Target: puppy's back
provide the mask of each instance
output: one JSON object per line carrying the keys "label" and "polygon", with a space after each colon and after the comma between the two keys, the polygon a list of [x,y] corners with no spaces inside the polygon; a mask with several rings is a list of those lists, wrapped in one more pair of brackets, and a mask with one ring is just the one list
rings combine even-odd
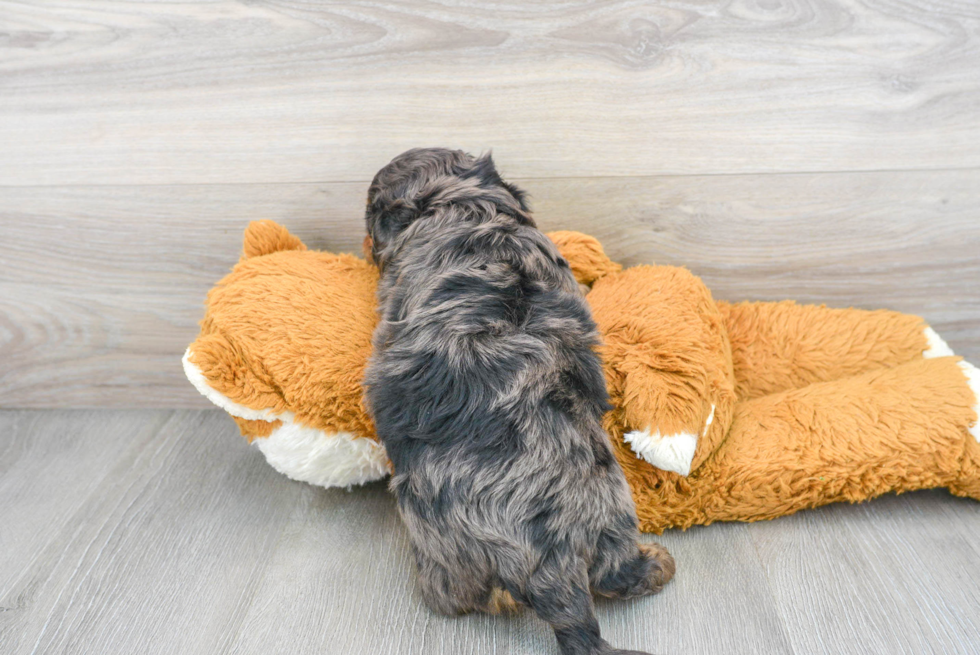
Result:
{"label": "puppy's back", "polygon": [[421,245],[408,249],[383,282],[387,299],[375,341],[375,355],[368,376],[368,400],[397,472],[412,464],[402,458],[420,454],[419,442],[444,449],[461,440],[457,448],[491,448],[501,456],[532,437],[536,422],[566,415],[578,421],[598,421],[606,406],[606,393],[600,363],[593,349],[598,342],[594,323],[568,266],[552,243],[535,228],[520,226],[503,218],[478,224],[420,224],[413,237]]}

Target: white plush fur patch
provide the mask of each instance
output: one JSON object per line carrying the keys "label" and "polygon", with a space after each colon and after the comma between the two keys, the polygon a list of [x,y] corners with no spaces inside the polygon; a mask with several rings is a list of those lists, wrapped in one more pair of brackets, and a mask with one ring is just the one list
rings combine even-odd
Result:
{"label": "white plush fur patch", "polygon": [[960,361],[958,364],[965,374],[969,386],[974,395],[974,402],[973,409],[979,418],[968,429],[971,435],[980,443],[980,369],[965,361]]}
{"label": "white plush fur patch", "polygon": [[[974,395],[975,402],[973,409],[978,418],[968,429],[971,435],[980,443],[980,370],[972,364],[964,360],[957,363],[967,378],[967,383]],[[923,358],[932,358],[950,356],[955,354],[945,341],[930,327],[926,327],[924,333],[929,347],[923,353]]]}
{"label": "white plush fur patch", "polygon": [[258,438],[253,441],[275,469],[293,479],[325,487],[349,486],[380,479],[388,474],[386,450],[378,443],[368,438],[359,438],[344,432],[328,434],[320,430],[285,421],[281,426],[273,430],[268,438]]}
{"label": "white plush fur patch", "polygon": [[683,432],[669,435],[661,435],[659,430],[651,432],[647,429],[642,431],[632,431],[624,435],[624,439],[639,457],[660,469],[675,472],[686,477],[690,472],[690,468],[697,445],[697,437],[692,434]]}
{"label": "white plush fur patch", "polygon": [[945,341],[930,327],[925,327],[924,334],[927,340],[927,348],[923,353],[923,358],[933,358],[949,356],[953,356],[954,353]]}
{"label": "white plush fur patch", "polygon": [[282,421],[282,425],[274,429],[268,438],[257,438],[252,441],[276,470],[293,479],[327,487],[346,487],[384,478],[388,473],[388,459],[384,447],[376,441],[344,432],[330,433],[296,423],[292,412],[275,413],[270,409],[255,410],[236,403],[211,387],[198,367],[190,361],[191,350],[187,349],[182,360],[185,375],[198,391],[213,403],[233,416],[250,420]]}
{"label": "white plush fur patch", "polygon": [[[649,427],[644,430],[632,431],[624,435],[624,439],[639,457],[658,468],[685,476],[689,475],[699,436],[691,433],[681,432],[676,434],[662,435],[659,430],[653,430]],[[714,418],[715,407],[713,404],[710,413],[705,425],[702,435],[706,433]]]}

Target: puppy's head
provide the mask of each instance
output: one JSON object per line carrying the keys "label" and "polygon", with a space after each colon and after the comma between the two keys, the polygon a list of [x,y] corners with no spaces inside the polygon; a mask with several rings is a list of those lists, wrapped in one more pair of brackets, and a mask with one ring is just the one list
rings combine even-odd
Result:
{"label": "puppy's head", "polygon": [[417,220],[431,214],[450,203],[470,203],[485,210],[513,216],[519,223],[533,225],[525,193],[514,185],[506,182],[500,176],[489,153],[478,158],[462,151],[442,148],[416,148],[400,154],[377,173],[369,188],[366,215],[367,236],[371,244],[371,257],[377,265],[383,267],[385,260],[385,251],[394,239]]}

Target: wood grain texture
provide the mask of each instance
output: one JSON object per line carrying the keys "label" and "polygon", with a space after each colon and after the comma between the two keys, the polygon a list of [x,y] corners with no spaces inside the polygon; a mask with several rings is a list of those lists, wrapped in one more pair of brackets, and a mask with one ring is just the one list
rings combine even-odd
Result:
{"label": "wood grain texture", "polygon": [[15,612],[34,600],[35,580],[26,581],[22,578],[28,569],[43,576],[49,573],[53,560],[43,561],[44,548],[61,534],[65,527],[85,504],[107,484],[119,461],[133,457],[134,452],[146,447],[155,437],[168,417],[168,412],[115,412],[111,417],[94,412],[53,414],[39,413],[0,413],[0,492],[2,520],[0,531],[0,602],[6,612]]}
{"label": "wood grain texture", "polygon": [[[124,186],[118,187],[0,187],[0,239],[5,244],[0,263],[0,407],[110,406],[207,407],[182,375],[179,356],[195,336],[205,294],[238,260],[243,229],[251,219],[272,218],[288,226],[311,246],[336,251],[361,251],[364,183],[333,184]],[[980,170],[966,171],[518,180],[530,192],[542,229],[578,229],[600,237],[611,257],[628,265],[653,262],[689,266],[722,299],[796,300],[835,306],[884,307],[922,315],[964,356],[980,363]]]}
{"label": "wood grain texture", "polygon": [[[221,653],[241,625],[243,607],[261,576],[300,488],[281,482],[275,471],[255,458],[258,453],[239,447],[227,418],[214,413],[114,412],[61,413],[3,414],[2,443],[18,444],[26,453],[4,474],[4,485],[32,484],[16,498],[4,494],[0,517],[11,553],[4,552],[4,575],[0,580],[0,653]],[[119,445],[119,432],[132,441]]]}
{"label": "wood grain texture", "polygon": [[980,506],[974,501],[956,498],[942,491],[928,491],[901,496],[889,496],[857,506],[835,505],[752,527],[752,536],[796,652],[836,652],[845,644],[854,649],[856,639],[863,653],[887,655],[895,653],[980,653],[980,591],[970,580],[980,564],[977,537],[980,532]]}
{"label": "wood grain texture", "polygon": [[103,0],[0,4],[0,185],[322,182],[364,180],[400,150],[419,145],[447,145],[475,150],[492,147],[514,177],[547,177],[962,168],[980,166],[980,75],[980,6],[971,0],[934,0],[924,3],[889,0],[680,0],[668,3],[557,1],[529,3],[463,1],[419,3],[402,1],[313,3],[290,0],[269,3],[199,2],[120,3]]}
{"label": "wood grain texture", "polygon": [[[406,536],[384,482],[348,491],[318,489],[277,475],[220,411],[51,411],[0,411],[0,653],[15,655],[50,653],[161,653],[202,654],[249,653],[422,655],[555,653],[554,640],[547,627],[528,612],[515,617],[467,616],[453,619],[432,614],[420,602]],[[859,506],[833,506],[758,524],[718,524],[660,536],[678,560],[678,575],[660,596],[627,602],[600,601],[597,611],[604,633],[614,644],[658,653],[733,654],[971,654],[980,652],[980,598],[971,574],[980,566],[980,504],[937,491],[882,498]]]}

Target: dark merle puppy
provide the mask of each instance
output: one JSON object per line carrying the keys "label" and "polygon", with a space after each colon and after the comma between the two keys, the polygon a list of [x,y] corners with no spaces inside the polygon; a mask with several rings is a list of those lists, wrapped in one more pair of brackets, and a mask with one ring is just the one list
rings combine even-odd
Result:
{"label": "dark merle puppy", "polygon": [[624,653],[603,640],[593,612],[592,594],[623,598],[658,592],[674,573],[674,560],[661,545],[640,545],[635,510],[628,487],[600,421],[608,401],[601,364],[595,350],[599,340],[590,311],[568,266],[552,242],[535,227],[522,192],[499,177],[489,156],[479,158],[447,149],[414,149],[397,157],[377,174],[369,190],[366,220],[373,258],[382,272],[378,293],[382,315],[374,336],[374,353],[366,378],[368,404],[395,471],[390,483],[413,544],[423,598],[436,611],[453,614],[478,610],[494,612],[526,604],[553,627],[562,654]]}

